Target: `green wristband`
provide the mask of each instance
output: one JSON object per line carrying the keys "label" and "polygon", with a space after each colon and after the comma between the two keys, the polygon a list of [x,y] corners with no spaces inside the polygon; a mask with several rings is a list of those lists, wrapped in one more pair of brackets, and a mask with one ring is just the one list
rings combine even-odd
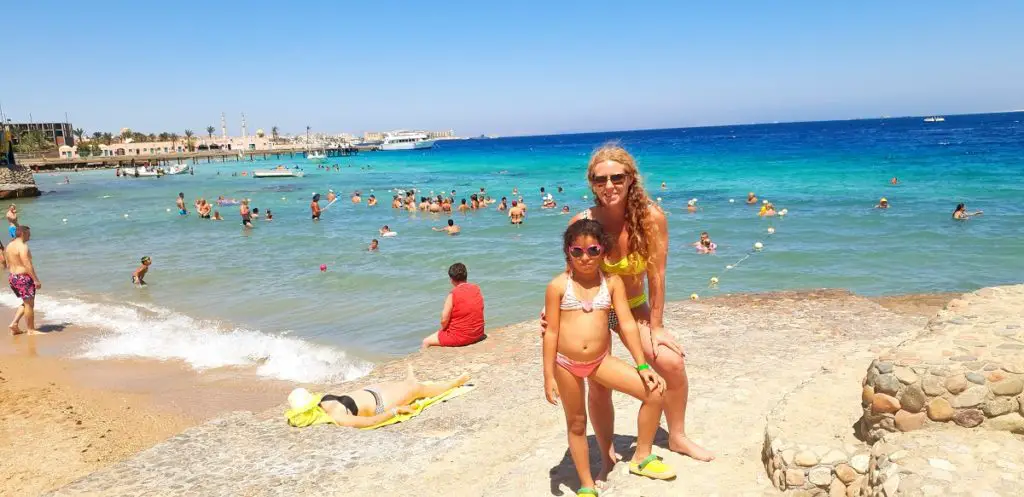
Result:
{"label": "green wristband", "polygon": [[650,368],[650,367],[647,363],[643,363],[636,366],[636,370],[639,372]]}

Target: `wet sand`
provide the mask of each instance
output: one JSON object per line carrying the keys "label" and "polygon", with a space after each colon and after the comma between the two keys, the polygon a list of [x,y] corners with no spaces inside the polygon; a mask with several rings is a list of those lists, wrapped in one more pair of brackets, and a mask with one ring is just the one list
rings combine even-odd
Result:
{"label": "wet sand", "polygon": [[[230,411],[260,411],[280,403],[295,385],[289,383],[256,378],[251,371],[232,369],[196,372],[180,363],[129,359],[96,361],[72,358],[79,342],[97,331],[67,325],[39,326],[51,332],[41,335],[12,337],[5,331],[0,338],[0,495],[38,495],[129,457],[190,427]],[[0,307],[0,319],[6,325],[12,318],[13,310]]]}

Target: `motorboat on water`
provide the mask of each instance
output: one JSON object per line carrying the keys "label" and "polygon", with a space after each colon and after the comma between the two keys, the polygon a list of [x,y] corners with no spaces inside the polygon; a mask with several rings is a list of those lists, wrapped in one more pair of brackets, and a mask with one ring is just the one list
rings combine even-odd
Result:
{"label": "motorboat on water", "polygon": [[121,174],[125,176],[144,177],[157,177],[167,175],[172,175],[183,174],[189,171],[189,165],[177,165],[169,168],[165,168],[157,166],[125,167],[121,169]]}
{"label": "motorboat on water", "polygon": [[266,170],[255,170],[252,175],[254,178],[275,178],[298,177],[303,177],[304,173],[298,169],[289,169],[283,166],[276,167],[278,168]]}
{"label": "motorboat on water", "polygon": [[428,149],[433,147],[436,141],[432,139],[428,139],[427,135],[423,133],[402,131],[385,134],[383,141],[378,148],[383,151],[408,150]]}
{"label": "motorboat on water", "polygon": [[315,149],[313,150],[308,150],[306,153],[306,159],[316,162],[324,162],[327,158],[325,150],[321,149]]}
{"label": "motorboat on water", "polygon": [[922,120],[925,122],[944,122],[945,120],[946,119],[942,116],[928,116],[930,117],[926,117]]}

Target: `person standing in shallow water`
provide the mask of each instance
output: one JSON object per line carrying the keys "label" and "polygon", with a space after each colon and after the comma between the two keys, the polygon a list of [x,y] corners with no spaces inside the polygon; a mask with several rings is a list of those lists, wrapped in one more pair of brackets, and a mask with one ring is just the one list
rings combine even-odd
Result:
{"label": "person standing in shallow water", "polygon": [[[30,226],[18,226],[15,239],[10,242],[4,252],[4,258],[9,270],[9,284],[14,294],[24,302],[17,310],[9,327],[13,336],[24,333],[31,334],[39,334],[35,327],[34,314],[34,302],[36,291],[42,287],[40,280],[36,274],[28,244],[31,237]],[[18,326],[23,316],[26,321],[27,329],[23,330]]]}
{"label": "person standing in shallow water", "polygon": [[318,193],[313,195],[310,206],[311,210],[311,216],[313,221],[319,221],[321,214],[321,209],[319,205],[320,196]]}
{"label": "person standing in shallow water", "polygon": [[178,197],[176,200],[176,206],[180,215],[187,215],[187,211],[185,207],[184,193],[179,193]]}
{"label": "person standing in shallow water", "polygon": [[9,208],[6,214],[6,218],[9,224],[9,235],[13,240],[17,235],[18,220],[17,207],[15,204],[10,204]]}
{"label": "person standing in shallow water", "polygon": [[[686,434],[685,420],[689,388],[682,348],[664,328],[663,319],[665,304],[665,272],[668,248],[668,226],[664,212],[650,200],[645,190],[634,158],[623,148],[615,145],[605,145],[593,153],[587,169],[587,178],[594,196],[595,206],[573,217],[569,224],[581,219],[593,219],[599,222],[611,237],[612,245],[605,253],[601,269],[606,273],[620,276],[624,282],[633,316],[639,325],[646,359],[665,380],[667,385],[663,407],[669,430],[669,449],[701,461],[711,461],[714,455],[691,440]],[[607,474],[618,459],[612,446],[614,415],[610,390],[591,382],[588,398],[589,411],[597,440],[602,452],[602,475]],[[612,312],[609,327],[619,332],[617,317]],[[546,321],[542,315],[542,327],[546,327]]]}

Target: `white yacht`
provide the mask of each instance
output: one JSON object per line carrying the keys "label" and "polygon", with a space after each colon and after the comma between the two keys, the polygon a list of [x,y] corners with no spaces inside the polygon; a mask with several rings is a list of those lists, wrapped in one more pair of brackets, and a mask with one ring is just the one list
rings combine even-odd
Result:
{"label": "white yacht", "polygon": [[922,120],[925,122],[944,122],[945,120],[946,119],[942,116],[928,116],[930,117],[926,117]]}
{"label": "white yacht", "polygon": [[384,137],[383,142],[379,145],[379,149],[385,151],[424,149],[428,149],[434,146],[435,140],[427,138],[427,134],[415,132],[397,131],[399,132],[387,133]]}

